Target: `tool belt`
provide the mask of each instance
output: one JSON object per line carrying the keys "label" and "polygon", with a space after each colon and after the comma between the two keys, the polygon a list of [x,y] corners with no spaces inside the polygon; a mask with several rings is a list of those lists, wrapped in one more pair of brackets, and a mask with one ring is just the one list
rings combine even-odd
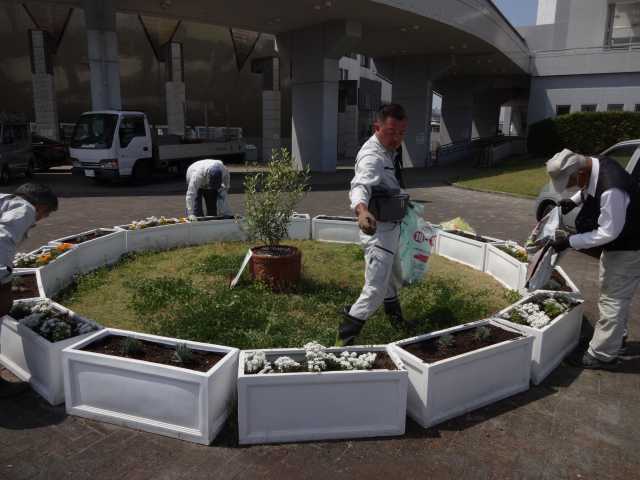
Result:
{"label": "tool belt", "polygon": [[410,198],[408,194],[402,193],[398,190],[394,190],[378,189],[374,187],[368,207],[369,211],[373,214],[377,221],[384,222],[401,222],[405,216],[409,203]]}

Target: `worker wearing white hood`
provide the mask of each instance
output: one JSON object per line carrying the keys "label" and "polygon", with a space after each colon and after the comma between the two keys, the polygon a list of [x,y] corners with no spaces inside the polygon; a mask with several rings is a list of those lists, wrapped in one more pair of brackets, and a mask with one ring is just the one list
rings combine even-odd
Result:
{"label": "worker wearing white hood", "polygon": [[190,218],[206,216],[203,208],[206,204],[206,212],[207,216],[228,216],[232,214],[228,201],[228,193],[230,186],[230,175],[228,170],[224,165],[222,161],[213,159],[204,159],[191,164],[186,173],[187,188],[186,199],[186,204],[187,214]]}

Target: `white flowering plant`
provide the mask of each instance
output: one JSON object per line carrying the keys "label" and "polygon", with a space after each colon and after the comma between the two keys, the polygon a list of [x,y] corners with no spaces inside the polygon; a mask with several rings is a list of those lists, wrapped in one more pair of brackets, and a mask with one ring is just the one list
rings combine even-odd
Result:
{"label": "white flowering plant", "polygon": [[132,230],[138,230],[153,227],[166,225],[170,225],[182,223],[188,223],[189,220],[186,218],[176,218],[160,216],[160,217],[152,216],[141,220],[133,221],[126,226],[127,229]]}
{"label": "white flowering plant", "polygon": [[265,352],[261,351],[251,352],[246,355],[245,362],[245,373],[252,374],[308,372],[340,371],[363,370],[372,370],[378,355],[374,352],[368,352],[360,354],[356,352],[343,351],[338,355],[327,351],[326,347],[316,342],[311,342],[304,345],[304,360],[299,362],[287,356],[280,356],[272,362],[267,361]]}
{"label": "white flowering plant", "polygon": [[555,295],[539,294],[534,296],[528,301],[514,307],[501,316],[505,319],[515,323],[529,326],[539,329],[544,328],[556,318],[564,313],[568,311],[576,305],[575,301],[565,295]]}
{"label": "white flowering plant", "polygon": [[496,246],[498,249],[517,259],[518,260],[523,263],[528,263],[528,255],[527,250],[519,245],[515,242],[511,241],[507,241],[505,244]]}
{"label": "white flowering plant", "polygon": [[10,316],[19,322],[47,340],[53,343],[77,336],[86,334],[98,330],[98,326],[82,320],[67,312],[58,309],[53,305],[49,299],[43,299],[31,304],[16,302],[10,312]]}

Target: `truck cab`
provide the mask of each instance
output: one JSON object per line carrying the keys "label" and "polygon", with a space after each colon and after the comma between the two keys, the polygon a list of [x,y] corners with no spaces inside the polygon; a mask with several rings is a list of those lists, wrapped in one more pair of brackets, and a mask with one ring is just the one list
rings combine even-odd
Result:
{"label": "truck cab", "polygon": [[145,114],[140,112],[126,111],[95,111],[82,114],[76,123],[70,145],[70,154],[75,172],[91,178],[146,177],[151,175],[153,168],[153,156],[151,134],[149,123]]}

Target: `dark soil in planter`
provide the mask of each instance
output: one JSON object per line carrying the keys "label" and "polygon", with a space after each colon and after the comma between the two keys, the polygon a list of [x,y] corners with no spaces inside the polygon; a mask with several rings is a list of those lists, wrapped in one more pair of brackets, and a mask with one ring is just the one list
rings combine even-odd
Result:
{"label": "dark soil in planter", "polygon": [[521,337],[520,334],[499,328],[492,325],[485,325],[490,331],[490,336],[486,339],[475,339],[476,327],[451,334],[455,340],[451,346],[442,346],[439,342],[440,337],[431,338],[418,342],[402,346],[403,349],[416,356],[426,363],[433,363],[506,341]]}
{"label": "dark soil in planter", "polygon": [[37,297],[39,297],[39,293],[37,284],[36,273],[31,274],[16,276],[13,281],[12,286],[12,292],[14,300]]}
{"label": "dark soil in planter", "polygon": [[86,242],[108,235],[114,232],[103,230],[98,230],[85,234],[78,235],[69,239],[65,240],[65,243],[76,244],[80,244]]}
{"label": "dark soil in planter", "polygon": [[349,222],[353,223],[357,222],[357,219],[353,218],[344,217],[328,216],[319,216],[318,219],[323,220],[332,220],[336,221]]}
{"label": "dark soil in planter", "polygon": [[572,290],[566,283],[563,277],[554,269],[551,276],[550,282],[552,281],[556,282],[560,287],[556,289],[554,284],[550,288],[547,284],[543,289],[564,292],[572,292]]}
{"label": "dark soil in planter", "polygon": [[489,243],[494,241],[490,240],[483,237],[466,232],[457,230],[446,230],[446,232],[452,234],[473,240],[484,243]]}
{"label": "dark soil in planter", "polygon": [[82,348],[82,350],[119,357],[130,358],[155,363],[179,367],[201,372],[207,372],[226,355],[220,353],[197,350],[192,350],[193,358],[191,362],[187,363],[179,363],[174,360],[175,347],[143,340],[138,340],[141,347],[140,351],[133,354],[125,354],[123,348],[127,337],[111,335],[100,339]]}

